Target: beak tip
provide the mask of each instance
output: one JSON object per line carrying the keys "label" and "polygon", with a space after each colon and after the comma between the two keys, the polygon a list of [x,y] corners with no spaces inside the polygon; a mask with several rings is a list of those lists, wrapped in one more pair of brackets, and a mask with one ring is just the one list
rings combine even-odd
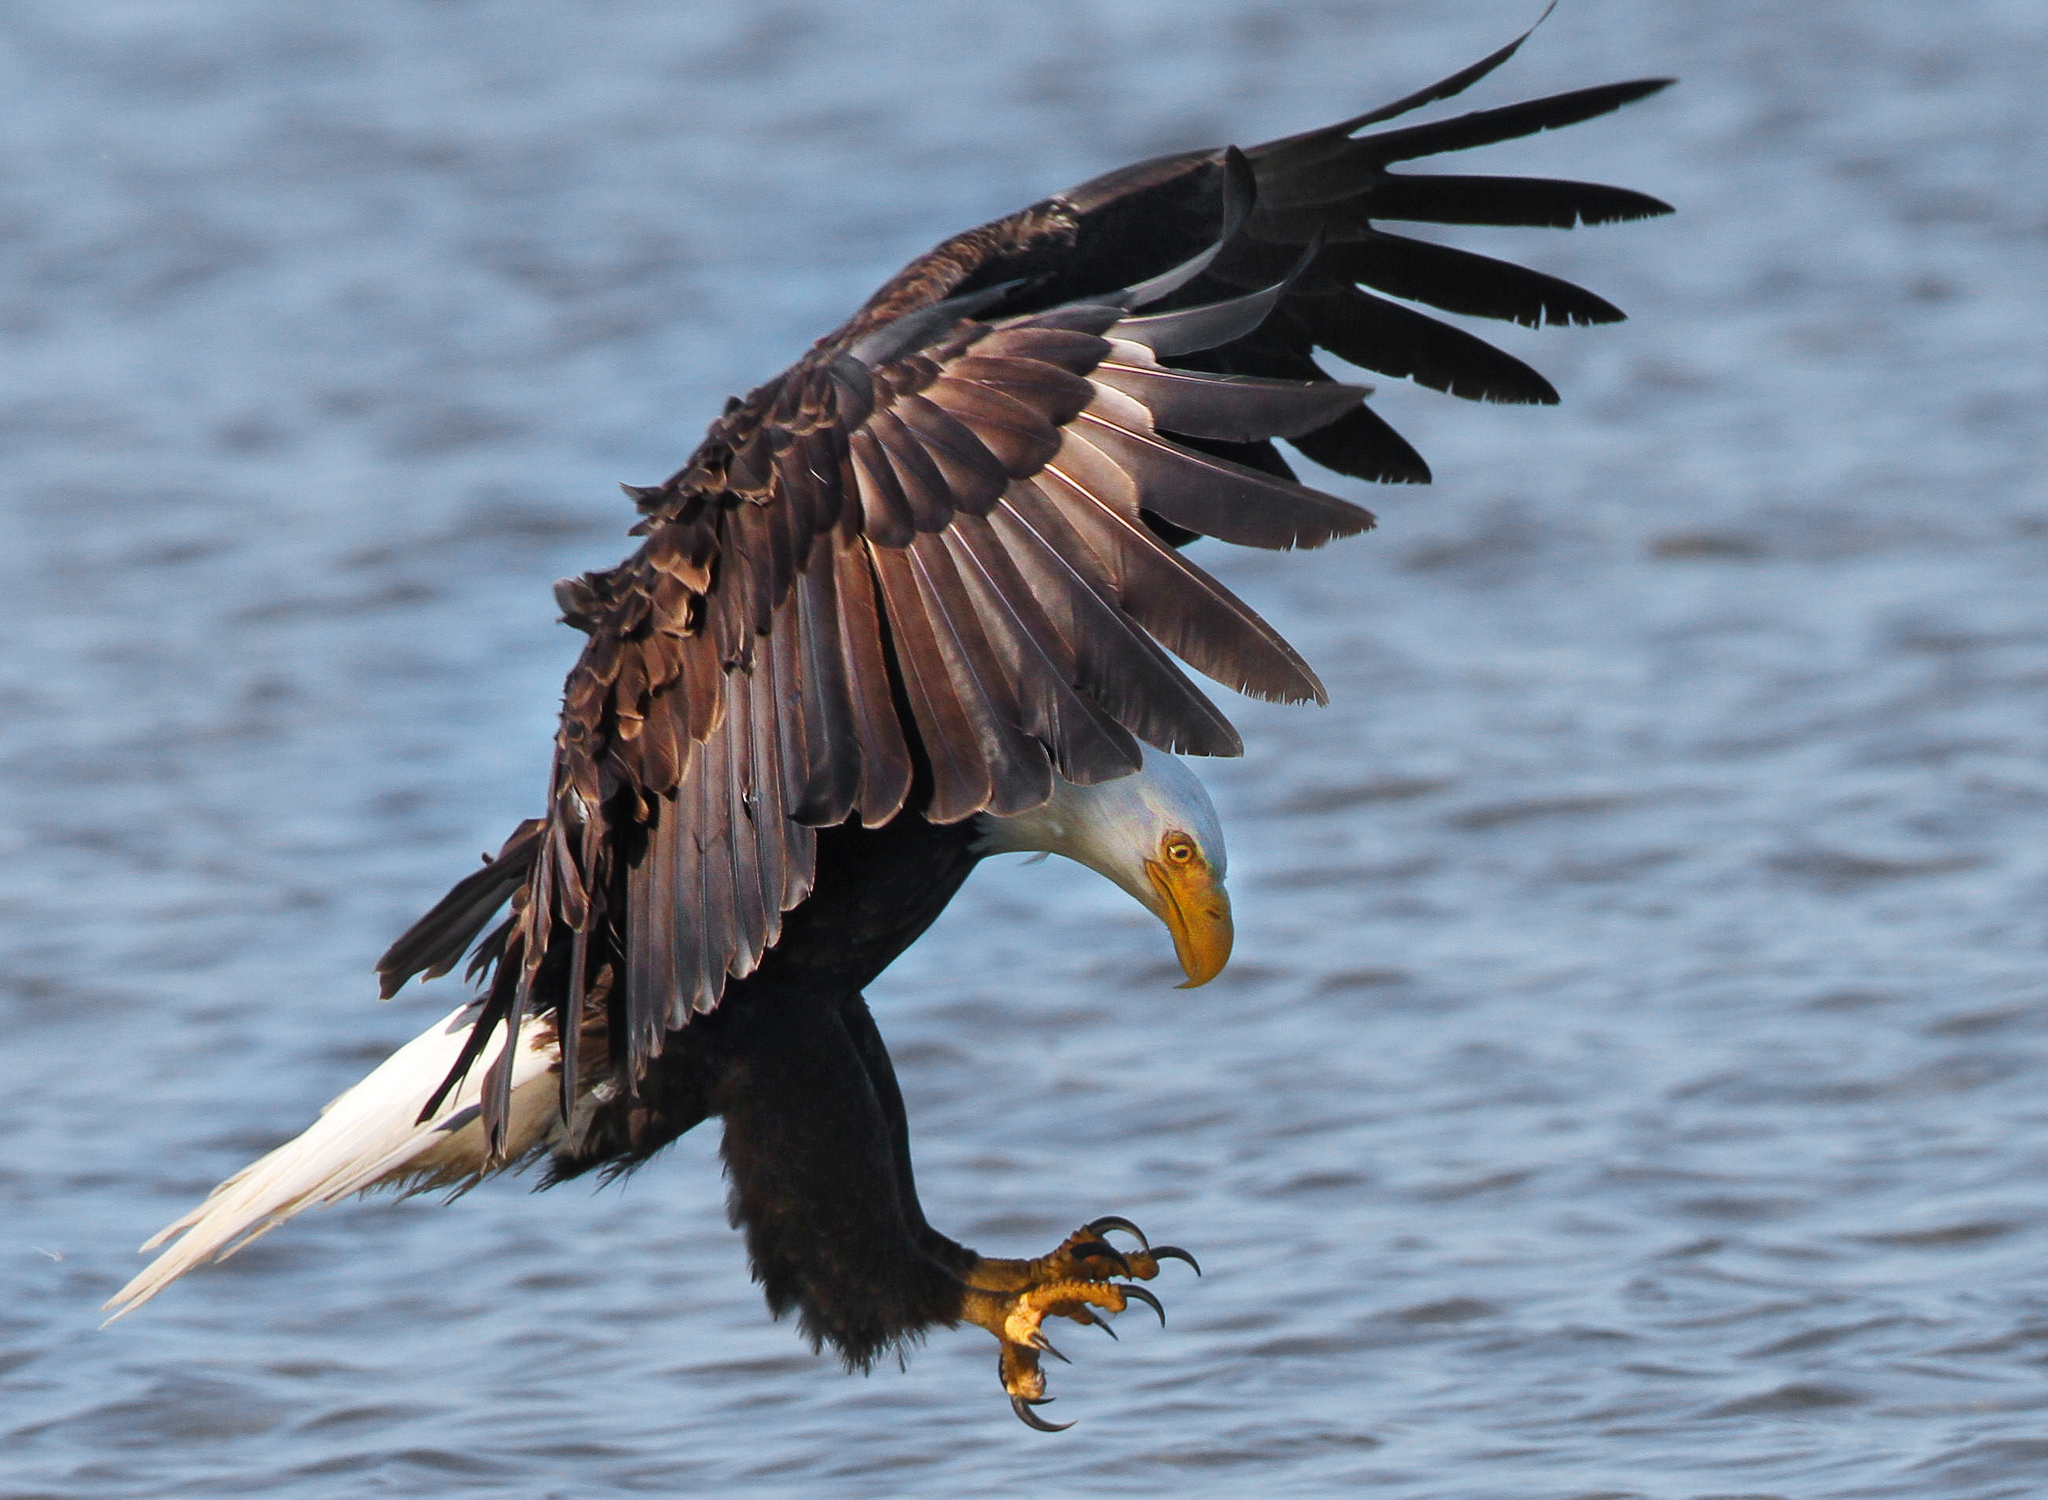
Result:
{"label": "beak tip", "polygon": [[1191,989],[1203,986],[1217,978],[1227,967],[1233,944],[1229,925],[1224,922],[1220,932],[1213,928],[1206,934],[1207,942],[1187,941],[1176,946],[1182,950],[1178,954],[1186,979],[1174,988]]}
{"label": "beak tip", "polygon": [[1176,955],[1187,978],[1174,988],[1192,989],[1209,983],[1226,968],[1234,945],[1234,928],[1227,896],[1222,891],[1220,880],[1207,880],[1192,889],[1184,879],[1177,879],[1149,860],[1145,870],[1160,900],[1152,908],[1172,933]]}

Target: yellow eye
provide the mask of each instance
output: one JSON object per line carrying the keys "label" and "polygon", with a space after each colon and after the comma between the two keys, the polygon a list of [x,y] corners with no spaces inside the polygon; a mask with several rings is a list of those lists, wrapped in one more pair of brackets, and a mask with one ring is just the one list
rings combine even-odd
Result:
{"label": "yellow eye", "polygon": [[1168,841],[1165,846],[1164,851],[1168,859],[1176,864],[1186,864],[1193,859],[1195,852],[1193,845],[1184,839],[1175,838]]}

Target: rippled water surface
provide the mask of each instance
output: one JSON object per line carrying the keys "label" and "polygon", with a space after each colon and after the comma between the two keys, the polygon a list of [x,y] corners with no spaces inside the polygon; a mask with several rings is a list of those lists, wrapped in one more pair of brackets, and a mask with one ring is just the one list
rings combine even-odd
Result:
{"label": "rippled water surface", "polygon": [[942,1335],[898,1371],[851,1379],[767,1318],[725,1220],[708,1130],[621,1188],[355,1206],[308,1218],[102,1334],[95,1308],[133,1269],[130,1247],[452,1003],[449,985],[379,1008],[366,969],[389,937],[538,803],[554,695],[576,637],[552,622],[551,579],[617,559],[629,515],[611,483],[667,474],[723,399],[788,360],[906,257],[947,233],[1140,154],[1315,125],[1450,71],[1526,24],[1528,6],[1258,3],[784,5],[87,3],[0,6],[0,482],[7,582],[0,608],[0,1070],[0,1496],[60,1498],[698,1493],[1530,1496],[2021,1496],[2048,1489],[2048,951],[2047,357],[2048,23],[2035,0],[1833,5],[1570,0],[1480,103],[1653,72],[1685,75],[1675,94],[1472,164],[1616,180],[1672,198],[1682,218],[1582,234],[1460,234],[1594,285],[1637,315],[1621,329],[1500,334],[1566,390],[1561,411],[1473,407],[1384,380],[1381,406],[1436,463],[1434,489],[1377,491],[1382,531],[1318,555],[1205,557],[1299,643],[1333,690],[1328,710],[1242,709],[1250,756],[1209,774],[1231,836],[1240,957],[1224,981],[1181,993],[1157,924],[1072,867],[990,867],[872,995],[909,1092],[921,1180],[933,1218],[986,1249],[1033,1254],[1083,1217],[1114,1209],[1198,1250],[1210,1275],[1168,1279],[1172,1327],[1067,1343],[1058,1439],[1025,1431],[1000,1402],[985,1335]]}

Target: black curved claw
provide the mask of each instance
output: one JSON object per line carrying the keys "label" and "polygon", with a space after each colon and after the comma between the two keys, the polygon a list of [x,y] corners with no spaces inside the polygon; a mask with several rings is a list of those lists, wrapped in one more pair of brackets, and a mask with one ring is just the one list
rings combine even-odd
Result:
{"label": "black curved claw", "polygon": [[1119,1275],[1130,1276],[1132,1272],[1128,1259],[1105,1240],[1095,1239],[1077,1243],[1069,1247],[1068,1252],[1071,1256],[1091,1258],[1098,1257],[1110,1260],[1117,1266]]}
{"label": "black curved claw", "polygon": [[1091,1317],[1090,1321],[1096,1326],[1100,1328],[1115,1340],[1120,1341],[1120,1336],[1116,1334],[1113,1327],[1108,1320],[1097,1317]]}
{"label": "black curved claw", "polygon": [[1098,1218],[1083,1226],[1087,1232],[1098,1237],[1111,1230],[1120,1230],[1129,1234],[1139,1241],[1141,1247],[1149,1250],[1149,1242],[1143,1231],[1127,1219],[1112,1215]]}
{"label": "black curved claw", "polygon": [[1177,1259],[1189,1264],[1194,1270],[1198,1277],[1202,1275],[1201,1267],[1195,1257],[1185,1249],[1171,1244],[1150,1249],[1150,1253],[1155,1260]]}
{"label": "black curved claw", "polygon": [[1119,1288],[1127,1298],[1134,1298],[1150,1305],[1157,1314],[1163,1328],[1166,1321],[1165,1309],[1156,1297],[1143,1287],[1125,1283],[1119,1283]]}
{"label": "black curved claw", "polygon": [[1066,1430],[1075,1424],[1071,1422],[1057,1424],[1049,1422],[1038,1416],[1031,1408],[1036,1405],[1047,1404],[1052,1398],[1045,1398],[1041,1401],[1029,1402],[1023,1397],[1014,1395],[1010,1398],[1013,1410],[1019,1419],[1033,1429],[1045,1432],[1057,1432]]}
{"label": "black curved claw", "polygon": [[1051,1355],[1062,1362],[1072,1364],[1071,1360],[1061,1352],[1046,1339],[1042,1332],[1035,1331],[1029,1341],[1029,1346]]}

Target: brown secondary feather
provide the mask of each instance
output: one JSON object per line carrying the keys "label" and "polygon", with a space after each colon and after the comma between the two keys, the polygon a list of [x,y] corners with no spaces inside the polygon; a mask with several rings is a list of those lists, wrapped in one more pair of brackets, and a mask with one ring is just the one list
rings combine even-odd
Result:
{"label": "brown secondary feather", "polygon": [[[1588,183],[1391,173],[1390,164],[1569,124],[1654,92],[1661,80],[1615,85],[1374,135],[1359,130],[1465,89],[1514,52],[1514,46],[1386,108],[1252,149],[1187,152],[1117,171],[950,240],[915,261],[788,370],[726,409],[692,457],[662,485],[630,488],[644,544],[618,567],[558,586],[564,618],[590,638],[565,687],[549,806],[395,944],[379,965],[387,995],[414,974],[446,972],[510,896],[513,912],[478,951],[498,967],[460,1068],[477,1060],[492,1029],[534,1013],[554,1024],[601,995],[604,1044],[627,1091],[672,1031],[717,1005],[727,978],[750,973],[811,887],[817,829],[855,818],[873,828],[908,811],[936,822],[1021,811],[1047,796],[1054,774],[1090,783],[1130,772],[1141,741],[1200,754],[1236,754],[1237,734],[1166,653],[1239,690],[1276,699],[1322,698],[1316,677],[1270,627],[1172,545],[1198,534],[1265,549],[1317,545],[1371,526],[1366,510],[1293,481],[1275,437],[1342,472],[1372,479],[1426,480],[1421,457],[1314,361],[1320,347],[1362,366],[1484,400],[1550,401],[1556,393],[1529,367],[1404,302],[1527,323],[1608,321],[1621,315],[1603,300],[1550,276],[1376,229],[1378,219],[1561,226],[1667,212],[1654,198]],[[482,1099],[491,1142],[505,1139],[502,1078]]]}

